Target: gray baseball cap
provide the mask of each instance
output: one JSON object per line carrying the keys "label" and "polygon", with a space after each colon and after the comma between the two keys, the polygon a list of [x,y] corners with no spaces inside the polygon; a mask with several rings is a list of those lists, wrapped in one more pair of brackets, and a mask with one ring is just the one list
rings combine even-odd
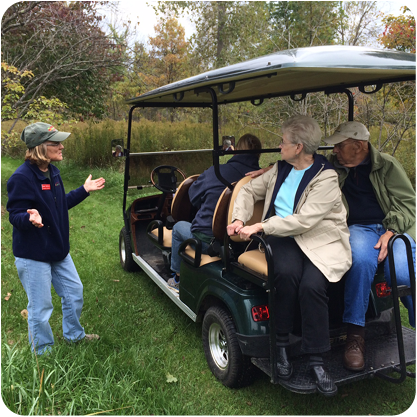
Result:
{"label": "gray baseball cap", "polygon": [[21,140],[26,143],[27,148],[33,148],[47,141],[60,142],[66,139],[70,134],[70,133],[58,131],[55,127],[47,123],[39,122],[27,126],[23,131],[21,135]]}
{"label": "gray baseball cap", "polygon": [[370,136],[370,134],[366,127],[360,122],[349,121],[339,125],[335,130],[334,134],[324,139],[325,142],[329,144],[337,144],[343,141],[348,139],[352,139],[368,141]]}

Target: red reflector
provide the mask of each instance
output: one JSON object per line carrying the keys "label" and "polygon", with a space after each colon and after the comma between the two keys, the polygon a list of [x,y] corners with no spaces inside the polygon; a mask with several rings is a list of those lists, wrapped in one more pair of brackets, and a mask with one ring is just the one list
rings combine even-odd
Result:
{"label": "red reflector", "polygon": [[255,322],[269,320],[269,312],[268,307],[267,305],[263,305],[261,306],[256,306],[252,308],[252,317]]}
{"label": "red reflector", "polygon": [[390,295],[391,295],[391,289],[386,282],[382,282],[375,285],[376,291],[376,293],[379,298],[386,297]]}

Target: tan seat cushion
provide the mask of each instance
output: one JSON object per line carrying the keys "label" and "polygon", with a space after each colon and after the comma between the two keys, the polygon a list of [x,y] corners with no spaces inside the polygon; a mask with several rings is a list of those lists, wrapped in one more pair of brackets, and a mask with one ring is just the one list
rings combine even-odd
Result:
{"label": "tan seat cushion", "polygon": [[[170,230],[165,227],[163,227],[163,243],[162,243],[164,247],[171,247],[172,245],[172,230]],[[155,234],[156,239],[158,239],[158,229],[156,228],[151,231],[151,232],[154,236]]]}
{"label": "tan seat cushion", "polygon": [[[201,257],[200,267],[201,266],[203,266],[207,264],[221,260],[221,258],[219,257],[212,257],[206,254],[202,254]],[[195,257],[195,250],[189,246],[185,249],[185,253],[190,257],[194,259]]]}
{"label": "tan seat cushion", "polygon": [[[233,190],[233,192],[230,198],[229,208],[228,212],[227,221],[227,225],[231,223],[232,219],[232,216],[234,205],[235,200],[241,188],[249,182],[252,178],[248,176],[238,181]],[[264,199],[255,203],[252,218],[246,222],[246,226],[252,225],[258,223],[262,221],[262,217],[264,205]],[[237,242],[243,242],[239,235],[234,236],[230,236],[230,240]]]}
{"label": "tan seat cushion", "polygon": [[245,252],[238,257],[238,262],[248,268],[266,277],[268,276],[268,269],[265,254],[261,252],[257,249]]}

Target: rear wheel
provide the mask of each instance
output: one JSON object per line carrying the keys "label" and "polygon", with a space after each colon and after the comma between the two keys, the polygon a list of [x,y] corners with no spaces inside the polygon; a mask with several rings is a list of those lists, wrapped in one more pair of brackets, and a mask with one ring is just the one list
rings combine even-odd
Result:
{"label": "rear wheel", "polygon": [[253,366],[250,361],[249,357],[243,355],[238,343],[235,326],[230,315],[224,308],[217,306],[213,306],[208,309],[204,317],[202,327],[202,337],[205,356],[211,371],[224,385],[233,388],[241,387],[248,384],[253,370]]}
{"label": "rear wheel", "polygon": [[134,260],[132,255],[130,235],[127,233],[125,226],[121,230],[119,237],[119,252],[120,262],[124,270],[129,272],[133,272],[139,270],[139,267]]}

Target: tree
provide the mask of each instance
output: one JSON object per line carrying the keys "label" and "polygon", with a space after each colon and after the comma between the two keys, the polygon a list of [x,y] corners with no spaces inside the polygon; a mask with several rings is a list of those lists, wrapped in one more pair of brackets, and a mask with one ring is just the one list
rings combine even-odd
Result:
{"label": "tree", "polygon": [[188,75],[186,66],[188,49],[189,45],[185,38],[185,30],[179,23],[177,19],[171,17],[166,20],[160,20],[155,27],[155,31],[156,37],[149,37],[149,44],[151,48],[149,53],[150,65],[153,69],[152,73],[144,77],[149,81],[146,83],[151,85],[155,88],[165,85],[184,78]]}
{"label": "tree", "polygon": [[35,100],[42,95],[48,98],[56,98],[66,103],[72,112],[84,115],[103,116],[105,107],[105,98],[111,81],[116,74],[111,71],[118,68],[123,64],[123,45],[116,45],[100,28],[102,18],[97,12],[98,4],[94,2],[34,2],[28,6],[28,2],[19,2],[12,5],[3,16],[2,34],[3,60],[21,71],[32,71],[33,77],[23,80],[24,93],[12,106],[17,112],[17,119],[23,116]]}
{"label": "tree", "polygon": [[[17,111],[13,108],[13,104],[24,94],[25,89],[21,82],[23,79],[33,77],[33,73],[29,71],[19,71],[16,67],[9,65],[5,62],[1,62],[1,88],[2,98],[1,117],[2,121],[7,120],[15,119],[17,115]],[[30,105],[25,115],[25,119],[30,121],[35,120],[42,120],[46,122],[61,124],[65,119],[67,105],[56,98],[48,99],[43,96],[39,96]],[[2,150],[7,152],[18,147],[19,139],[18,132],[2,132],[2,137],[1,146]]]}
{"label": "tree", "polygon": [[294,1],[281,1],[268,3],[272,28],[272,41],[274,45],[274,50],[279,50],[318,45],[333,44],[335,39],[337,27],[337,8],[338,2],[331,2],[327,1],[323,2],[313,1],[304,2]]}
{"label": "tree", "polygon": [[377,8],[378,6],[378,1],[349,1],[347,2],[341,2],[341,5],[339,9],[339,22],[337,43],[344,45],[369,45],[377,39],[378,23],[377,17],[379,13]]}
{"label": "tree", "polygon": [[190,40],[192,48],[192,69],[197,72],[208,69],[221,67],[255,57],[264,53],[263,48],[268,38],[268,13],[266,2],[250,1],[172,1],[168,2],[159,2],[155,9],[157,13],[168,15],[182,15],[186,13],[195,25],[195,31]]}
{"label": "tree", "polygon": [[383,22],[385,25],[385,29],[383,33],[379,38],[379,42],[387,48],[400,50],[401,51],[415,53],[416,51],[416,38],[415,33],[416,25],[414,16],[410,14],[404,14],[411,11],[407,6],[402,7],[403,15],[399,16],[388,15],[383,18]]}
{"label": "tree", "polygon": [[10,31],[26,26],[32,23],[35,19],[35,15],[32,11],[37,8],[42,7],[42,1],[32,1],[30,2],[20,3],[12,5],[6,12],[3,16],[2,20],[1,31],[2,36],[6,35]]}

